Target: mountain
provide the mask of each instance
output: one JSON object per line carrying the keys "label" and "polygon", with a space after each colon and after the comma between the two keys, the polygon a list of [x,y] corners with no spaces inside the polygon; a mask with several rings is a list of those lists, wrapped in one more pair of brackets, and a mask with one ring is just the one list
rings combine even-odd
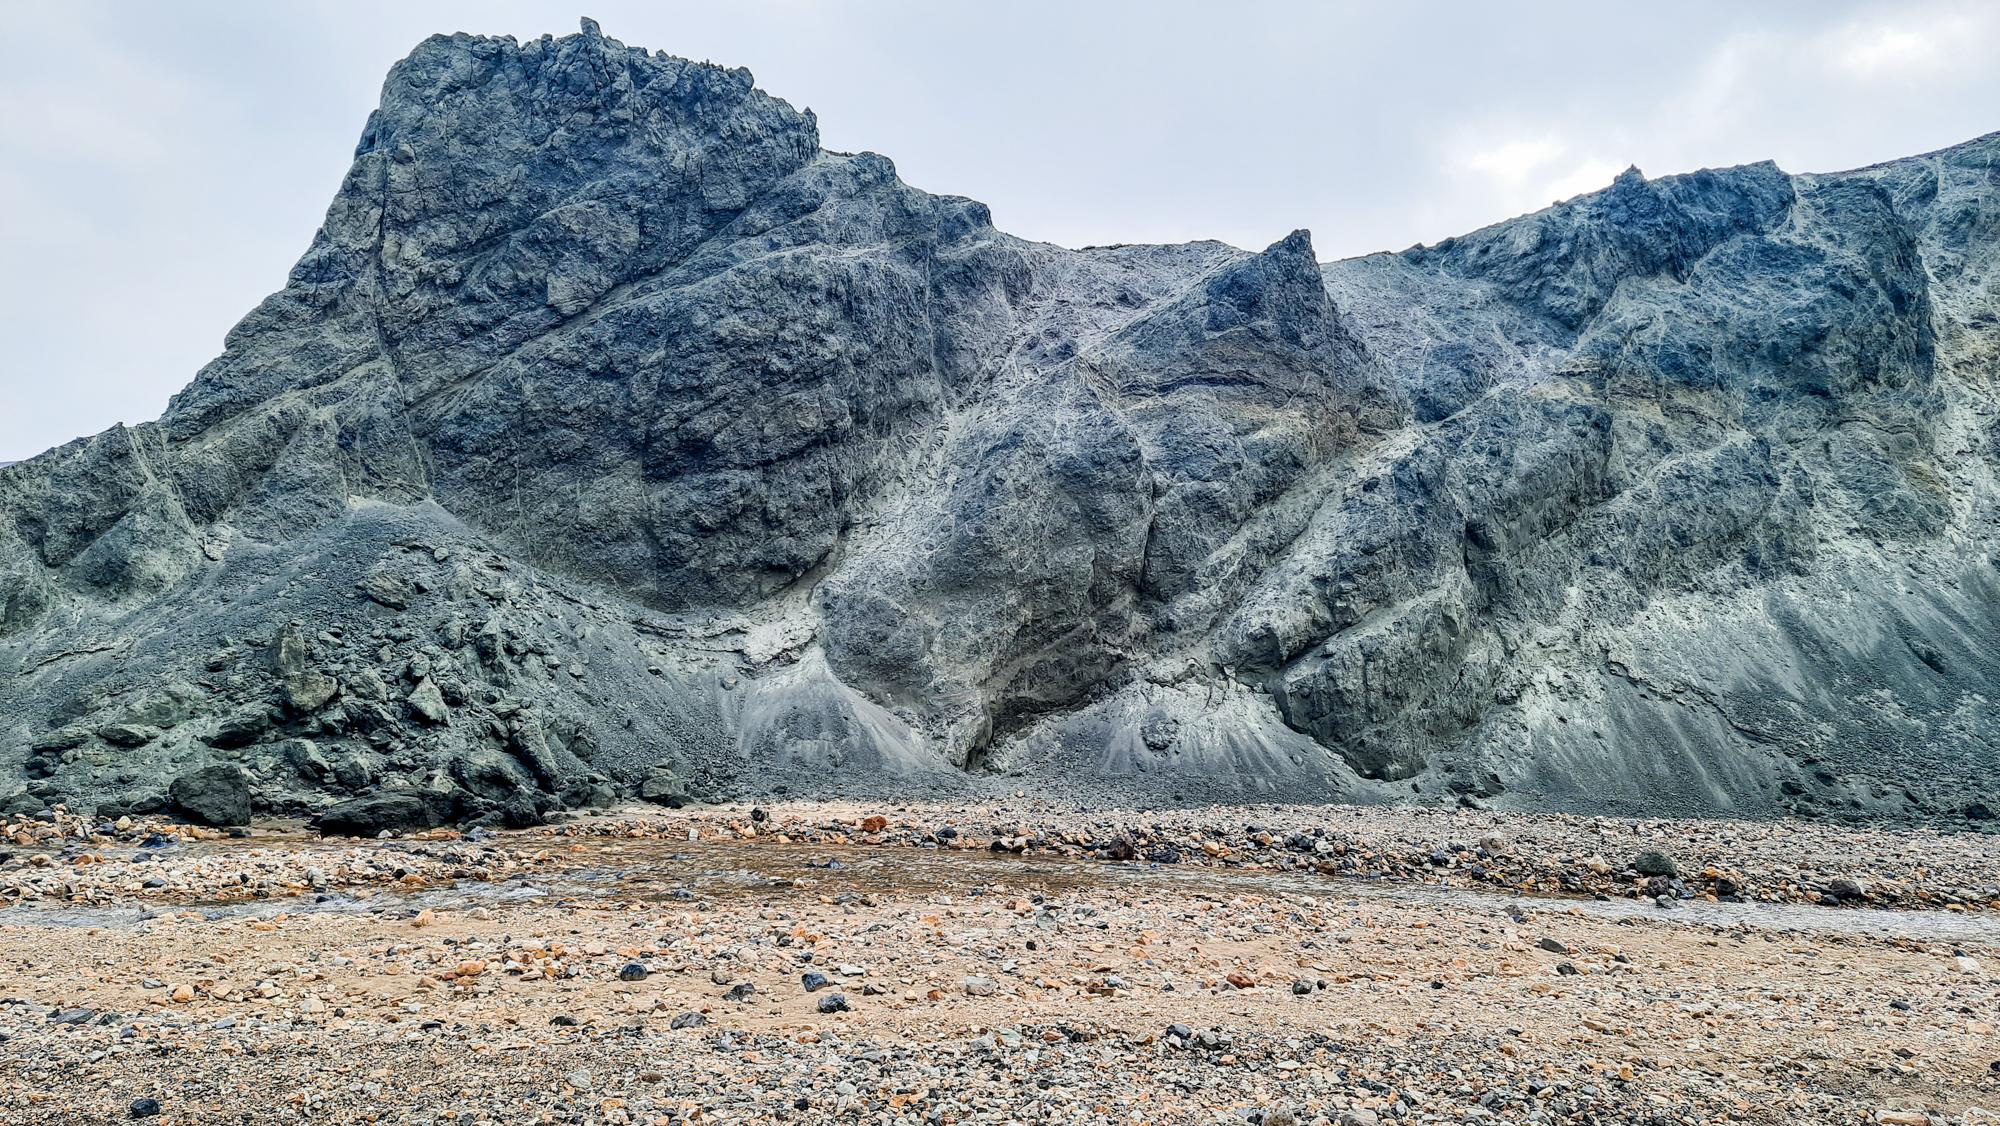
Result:
{"label": "mountain", "polygon": [[1145,804],[1250,799],[1393,801],[1647,813],[1981,818],[2000,795],[1995,374],[2000,328],[2000,137],[1839,175],[1788,175],[1769,163],[1650,180],[1630,169],[1604,190],[1440,244],[1321,265],[1304,230],[1256,253],[1216,243],[1065,249],[1000,233],[982,204],[908,187],[885,157],[823,150],[813,117],[755,88],[750,74],[621,45],[589,23],[564,39],[432,37],[392,70],[324,224],[283,288],[250,313],[156,423],[116,428],[0,469],[0,771],[19,773],[4,808],[209,809],[218,793],[350,831],[450,820],[519,823],[636,792],[663,801],[849,792],[913,796],[1006,788]]}

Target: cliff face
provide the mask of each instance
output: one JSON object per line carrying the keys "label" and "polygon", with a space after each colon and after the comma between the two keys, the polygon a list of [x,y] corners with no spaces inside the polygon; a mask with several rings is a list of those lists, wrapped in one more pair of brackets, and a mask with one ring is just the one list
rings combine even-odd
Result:
{"label": "cliff face", "polygon": [[1950,815],[1997,796],[1994,388],[2000,325],[2000,137],[1844,175],[1790,176],[1767,164],[1648,181],[1633,169],[1606,190],[1436,246],[1319,265],[1304,231],[1255,254],[1217,244],[1065,250],[1000,234],[980,203],[910,189],[884,157],[822,151],[812,117],[753,88],[749,74],[629,48],[587,27],[567,39],[432,38],[393,70],[323,227],[284,288],[252,312],[158,422],[105,432],[0,470],[0,770],[20,772],[10,803],[152,808],[201,768],[275,811],[337,810],[359,826],[448,818],[520,821],[638,789],[653,797],[1020,786],[1154,802],[1248,795],[1741,814]]}

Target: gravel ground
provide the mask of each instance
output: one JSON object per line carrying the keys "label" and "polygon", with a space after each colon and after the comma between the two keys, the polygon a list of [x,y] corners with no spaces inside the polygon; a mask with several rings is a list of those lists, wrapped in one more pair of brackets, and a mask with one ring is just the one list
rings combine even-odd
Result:
{"label": "gravel ground", "polygon": [[[1872,886],[1817,911],[1833,924],[1888,915],[1856,905],[1938,906],[1973,922],[1996,870],[1983,837],[1777,824],[1661,823],[1350,808],[1092,813],[1023,802],[1017,807],[880,809],[804,803],[766,809],[638,810],[517,833],[325,842],[297,826],[261,826],[240,837],[170,825],[16,821],[0,967],[0,1122],[126,1122],[158,1105],[157,1122],[597,1123],[1074,1123],[1549,1122],[1669,1124],[1984,1121],[1999,1107],[1999,949],[1688,922],[1718,873],[1744,879],[1739,897],[1809,903],[1836,877]],[[1613,919],[1586,909],[1645,886],[1628,868],[1642,851],[1666,852],[1682,872],[1666,906]],[[1345,859],[1384,878],[1329,879]]]}
{"label": "gravel ground", "polygon": [[[561,827],[491,836],[474,849],[449,830],[415,836],[441,842],[430,852],[400,852],[393,878],[355,864],[374,850],[335,856],[324,851],[296,852],[262,863],[260,874],[234,894],[246,896],[284,884],[350,887],[402,879],[485,879],[555,862],[545,852],[551,836],[620,834],[642,820],[651,835],[698,826],[708,837],[989,850],[1212,867],[1306,868],[1340,877],[1394,879],[1545,895],[1692,899],[1971,912],[2000,908],[2000,837],[1922,829],[1857,829],[1806,821],[1752,822],[1616,819],[1382,807],[1286,806],[1160,811],[1087,811],[1024,800],[1018,806],[869,808],[821,803],[662,812],[650,807]],[[126,820],[116,826],[45,812],[40,820],[17,816],[9,829],[18,850],[0,864],[0,902],[59,892],[111,903],[157,879],[161,899],[209,898],[219,889],[214,870],[228,851],[197,852],[189,862],[146,843],[235,840],[219,829]],[[264,844],[296,844],[316,837],[297,825],[259,829]],[[1633,867],[1649,851],[1675,862],[1671,876]],[[101,870],[78,858],[95,854],[108,862]],[[156,868],[127,862],[133,858],[168,861]]]}

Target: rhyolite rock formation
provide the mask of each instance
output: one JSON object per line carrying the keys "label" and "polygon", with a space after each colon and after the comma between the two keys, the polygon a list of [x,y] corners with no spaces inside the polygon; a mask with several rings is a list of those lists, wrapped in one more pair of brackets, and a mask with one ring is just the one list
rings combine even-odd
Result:
{"label": "rhyolite rock formation", "polygon": [[16,813],[59,801],[105,810],[318,813],[341,832],[467,821],[518,824],[626,795],[667,801],[816,793],[1017,789],[1150,804],[1244,798],[1386,800],[1646,813],[1978,817],[2000,796],[2000,607],[1996,360],[2000,318],[2000,136],[1847,174],[1790,176],[1769,163],[1651,180],[1632,169],[1604,190],[1442,244],[1320,265],[1303,230],[1257,253],[1213,243],[1065,249],[1003,235],[980,203],[910,188],[883,156],[824,151],[812,116],[754,88],[749,74],[622,45],[591,25],[564,39],[432,38],[394,68],[322,228],[282,289],[249,314],[159,421],[85,438],[0,470],[0,803]]}

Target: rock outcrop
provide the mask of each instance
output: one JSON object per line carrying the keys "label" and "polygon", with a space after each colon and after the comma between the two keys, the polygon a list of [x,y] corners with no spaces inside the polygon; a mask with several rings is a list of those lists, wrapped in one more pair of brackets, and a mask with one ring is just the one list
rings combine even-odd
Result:
{"label": "rock outcrop", "polygon": [[762,794],[1025,788],[1157,803],[1251,796],[1643,811],[1949,818],[2000,800],[1995,381],[2000,320],[2000,137],[1841,175],[1788,175],[1768,163],[1651,180],[1631,169],[1605,190],[1438,245],[1320,265],[1303,230],[1254,254],[1216,243],[1064,249],[1003,235],[980,203],[908,187],[885,157],[822,150],[813,117],[753,87],[750,74],[625,46],[587,25],[566,39],[431,38],[394,69],[314,245],[155,423],[117,428],[0,469],[0,769],[19,772],[4,807],[200,808],[233,823],[237,798],[358,832],[460,821],[517,824],[628,794],[672,802]]}

